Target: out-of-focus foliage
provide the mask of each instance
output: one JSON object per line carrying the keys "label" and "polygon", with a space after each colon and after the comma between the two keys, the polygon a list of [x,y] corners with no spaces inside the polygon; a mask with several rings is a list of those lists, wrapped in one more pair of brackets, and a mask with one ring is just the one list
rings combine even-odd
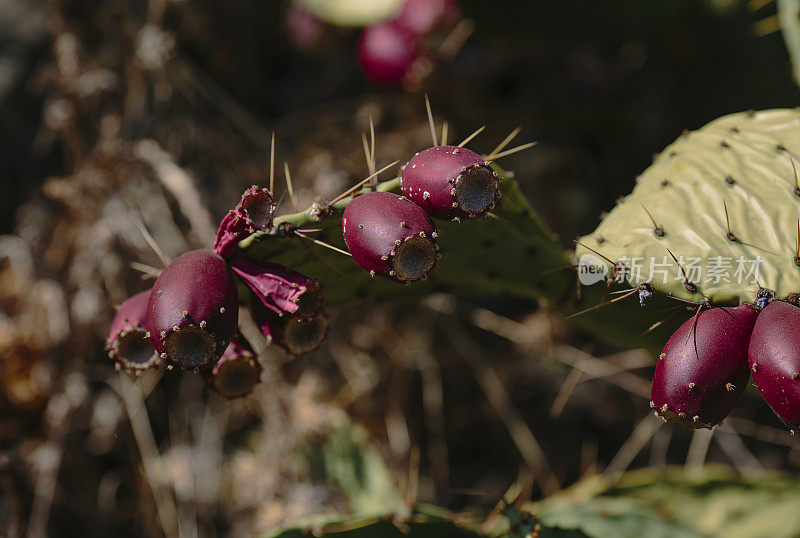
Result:
{"label": "out-of-focus foliage", "polygon": [[644,469],[627,473],[616,484],[608,485],[602,476],[593,476],[549,499],[526,506],[546,524],[578,529],[595,538],[717,537],[738,538],[770,537],[786,538],[800,535],[800,482],[793,476],[776,472],[768,472],[751,477],[741,476],[727,466],[708,466],[701,468],[668,468],[664,470]]}

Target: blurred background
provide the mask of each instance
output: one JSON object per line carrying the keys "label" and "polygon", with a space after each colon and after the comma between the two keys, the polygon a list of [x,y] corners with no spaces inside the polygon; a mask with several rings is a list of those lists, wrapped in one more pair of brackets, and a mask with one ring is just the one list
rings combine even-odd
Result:
{"label": "blurred background", "polygon": [[[296,359],[263,345],[257,348],[265,365],[263,382],[251,397],[230,403],[206,392],[199,377],[154,371],[136,378],[118,374],[102,348],[115,305],[149,286],[145,266],[161,266],[141,231],[145,227],[168,257],[210,244],[217,223],[248,185],[267,183],[270,135],[276,132],[279,169],[289,162],[300,207],[337,194],[368,174],[360,136],[374,119],[377,163],[404,161],[431,142],[423,99],[428,94],[437,121],[447,121],[451,141],[487,126],[470,146],[487,153],[518,126],[518,141],[538,140],[537,147],[504,160],[535,208],[569,249],[571,238],[590,231],[657,153],[685,129],[695,129],[718,116],[743,110],[796,106],[797,90],[772,3],[734,0],[497,1],[457,0],[458,16],[428,36],[426,69],[393,85],[374,82],[358,62],[360,29],[305,20],[288,1],[132,0],[0,0],[0,536],[251,536],[270,533],[314,515],[368,512],[389,504],[431,503],[458,512],[489,514],[512,483],[523,500],[538,500],[595,473],[719,462],[741,473],[763,470],[797,471],[800,454],[768,407],[747,395],[726,427],[706,438],[670,425],[655,430],[646,422],[652,357],[644,351],[616,349],[573,328],[545,305],[500,296],[471,300],[439,294],[419,304],[366,304],[334,310],[327,344],[309,356]],[[284,196],[278,212],[291,210]]]}

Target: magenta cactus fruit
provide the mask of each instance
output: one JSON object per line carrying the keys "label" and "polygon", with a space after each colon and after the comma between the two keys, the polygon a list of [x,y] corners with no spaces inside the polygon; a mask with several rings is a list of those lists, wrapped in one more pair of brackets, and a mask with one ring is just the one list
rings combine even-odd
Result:
{"label": "magenta cactus fruit", "polygon": [[255,385],[260,382],[262,368],[257,356],[248,342],[242,335],[237,335],[229,344],[222,356],[212,368],[204,370],[201,374],[209,387],[215,392],[228,399],[240,398],[251,394]]}
{"label": "magenta cactus fruit", "polygon": [[193,250],[177,258],[162,271],[151,291],[147,308],[146,327],[156,351],[170,364],[185,369],[197,370],[210,366],[219,359],[237,330],[238,316],[238,300],[236,286],[229,267],[223,258],[210,250]]}
{"label": "magenta cactus fruit", "polygon": [[395,20],[398,25],[417,35],[421,36],[430,33],[441,23],[451,23],[457,20],[459,13],[458,6],[451,0],[405,0],[402,8]]}
{"label": "magenta cactus fruit", "polygon": [[701,312],[681,325],[669,339],[658,359],[652,385],[652,405],[659,416],[691,428],[711,428],[722,421],[730,412],[739,399],[749,379],[747,356],[749,343],[758,312],[747,304],[736,307],[713,308]]}
{"label": "magenta cactus fruit", "polygon": [[324,35],[327,28],[325,24],[306,9],[296,2],[292,2],[286,12],[285,21],[287,35],[293,46],[299,50],[308,51],[319,45]]}
{"label": "magenta cactus fruit", "polygon": [[472,219],[484,215],[493,208],[500,196],[499,175],[482,156],[468,149],[455,146],[434,146],[418,153],[402,168],[401,181],[403,194],[435,217],[449,220]]}
{"label": "magenta cactus fruit", "polygon": [[749,365],[753,380],[761,395],[779,418],[793,430],[800,429],[800,308],[786,302],[776,301],[766,306],[756,321],[749,347]]}
{"label": "magenta cactus fruit", "polygon": [[244,192],[237,206],[226,214],[221,221],[213,247],[214,251],[225,259],[233,254],[239,242],[255,233],[268,231],[272,226],[275,205],[273,197],[268,189],[260,187],[254,185]]}
{"label": "magenta cactus fruit", "polygon": [[371,79],[384,84],[399,84],[411,76],[415,63],[420,59],[421,55],[416,36],[406,29],[393,22],[387,22],[368,27],[363,31],[358,46],[358,57],[363,70]]}
{"label": "magenta cactus fruit", "polygon": [[130,370],[141,370],[156,366],[159,362],[159,356],[156,352],[151,342],[145,326],[145,321],[150,290],[146,290],[135,295],[126,300],[118,309],[112,322],[106,345],[109,357],[115,360],[118,367],[123,367]]}
{"label": "magenta cactus fruit", "polygon": [[327,334],[328,324],[327,319],[323,312],[311,317],[304,317],[297,315],[290,315],[280,316],[255,297],[251,297],[250,310],[254,321],[268,342],[279,346],[292,355],[303,355],[315,350],[323,343]]}
{"label": "magenta cactus fruit", "polygon": [[386,192],[371,192],[354,198],[344,211],[342,222],[344,240],[356,263],[373,275],[380,275],[399,282],[411,282],[424,278],[432,271],[439,256],[437,240],[438,234],[435,227],[424,210],[405,197]]}
{"label": "magenta cactus fruit", "polygon": [[323,300],[323,291],[321,285],[313,279],[278,264],[262,261],[248,256],[242,253],[236,253],[229,261],[232,271],[246,284],[253,294],[257,296],[263,304],[279,315],[286,313],[306,317],[315,316],[320,310]]}

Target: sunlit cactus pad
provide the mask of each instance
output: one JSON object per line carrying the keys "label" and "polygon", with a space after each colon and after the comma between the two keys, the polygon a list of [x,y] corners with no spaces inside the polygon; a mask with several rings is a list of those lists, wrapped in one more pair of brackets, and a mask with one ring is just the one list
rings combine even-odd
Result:
{"label": "sunlit cactus pad", "polygon": [[760,286],[774,291],[778,299],[800,291],[800,258],[798,254],[798,218],[800,214],[800,191],[795,168],[800,168],[800,111],[791,108],[734,114],[720,118],[696,131],[686,132],[664,150],[638,179],[633,192],[620,200],[592,234],[581,238],[577,256],[600,253],[610,270],[610,261],[624,263],[630,283],[635,284],[650,280],[658,291],[693,301],[707,300],[713,303],[753,303]]}

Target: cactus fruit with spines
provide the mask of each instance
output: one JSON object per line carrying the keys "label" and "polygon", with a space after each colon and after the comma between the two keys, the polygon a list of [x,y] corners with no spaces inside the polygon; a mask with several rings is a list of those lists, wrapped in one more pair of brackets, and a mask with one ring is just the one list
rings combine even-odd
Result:
{"label": "cactus fruit with spines", "polygon": [[651,404],[657,414],[691,428],[711,428],[726,418],[740,398],[749,380],[748,355],[748,346],[758,312],[747,304],[736,307],[714,308],[699,312],[697,316],[689,319],[670,337],[658,359],[653,379]]}
{"label": "cactus fruit with spines", "polygon": [[750,342],[749,353],[749,366],[753,380],[761,395],[780,419],[793,430],[800,429],[800,308],[787,302],[776,301],[765,307],[757,319]]}
{"label": "cactus fruit with spines", "polygon": [[125,301],[118,309],[112,321],[106,345],[109,357],[114,360],[118,367],[123,367],[128,370],[142,370],[157,366],[159,362],[159,357],[150,341],[150,336],[145,328],[147,308],[150,293],[149,289],[136,294]]}
{"label": "cactus fruit with spines", "polygon": [[434,217],[449,220],[473,219],[484,215],[493,208],[500,196],[500,176],[482,156],[468,149],[456,146],[435,146],[417,153],[401,170],[401,187],[404,194]]}
{"label": "cactus fruit with spines", "polygon": [[424,278],[433,270],[439,256],[438,233],[427,213],[408,198],[387,192],[369,192],[353,199],[343,212],[342,221],[343,238],[354,261],[372,276],[379,275],[398,282],[413,282]]}
{"label": "cactus fruit with spines", "polygon": [[150,292],[146,318],[146,328],[150,335],[150,340],[162,359],[169,365],[185,370],[198,370],[211,366],[221,357],[237,330],[239,302],[235,283],[230,268],[223,258],[211,250],[201,249],[185,253],[171,262],[159,275]]}

